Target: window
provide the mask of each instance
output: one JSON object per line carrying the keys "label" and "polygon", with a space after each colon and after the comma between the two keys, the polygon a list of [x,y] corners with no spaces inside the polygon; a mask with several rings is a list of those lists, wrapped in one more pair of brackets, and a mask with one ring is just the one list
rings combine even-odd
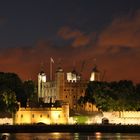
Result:
{"label": "window", "polygon": [[66,97],[67,99],[67,94]]}
{"label": "window", "polygon": [[23,114],[21,114],[21,118],[23,118]]}
{"label": "window", "polygon": [[34,118],[34,114],[32,114],[32,118]]}
{"label": "window", "polygon": [[47,116],[49,119],[49,114]]}
{"label": "window", "polygon": [[42,114],[41,113],[40,118],[42,118]]}

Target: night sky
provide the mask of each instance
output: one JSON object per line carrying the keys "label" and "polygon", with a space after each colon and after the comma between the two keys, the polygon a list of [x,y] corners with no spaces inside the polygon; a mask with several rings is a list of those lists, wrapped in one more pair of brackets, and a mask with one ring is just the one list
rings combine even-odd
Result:
{"label": "night sky", "polygon": [[[74,67],[79,72],[82,70],[84,78],[88,79],[95,63],[103,76],[104,74],[104,80],[110,81],[121,80],[132,80],[137,83],[140,82],[140,0],[4,0],[0,2],[0,71],[5,72],[12,72],[16,73],[24,80],[32,79],[37,80],[37,75],[43,65],[48,78],[49,78],[49,69],[50,57],[54,58],[54,70],[60,63],[65,72],[71,71]],[[82,69],[82,66],[83,61],[85,65]]]}

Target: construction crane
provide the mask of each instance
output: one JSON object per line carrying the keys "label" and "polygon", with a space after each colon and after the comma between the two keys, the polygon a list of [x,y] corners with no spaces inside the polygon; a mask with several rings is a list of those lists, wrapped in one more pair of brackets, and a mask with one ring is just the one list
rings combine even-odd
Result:
{"label": "construction crane", "polygon": [[91,61],[93,58],[96,63],[96,58],[94,57],[90,57],[92,58],[89,58],[85,60],[82,61],[80,73],[82,73],[85,67],[88,63],[90,61]]}
{"label": "construction crane", "polygon": [[101,77],[101,81],[104,81],[106,73],[106,70],[104,70],[102,76]]}
{"label": "construction crane", "polygon": [[85,65],[85,61],[82,61],[81,67],[80,74],[83,72]]}

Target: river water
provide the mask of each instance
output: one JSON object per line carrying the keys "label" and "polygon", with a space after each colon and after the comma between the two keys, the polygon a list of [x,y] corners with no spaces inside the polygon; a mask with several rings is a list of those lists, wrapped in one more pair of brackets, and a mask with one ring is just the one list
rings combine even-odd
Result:
{"label": "river water", "polygon": [[101,133],[98,132],[94,133],[19,133],[9,134],[9,140],[140,140],[140,134],[138,133]]}

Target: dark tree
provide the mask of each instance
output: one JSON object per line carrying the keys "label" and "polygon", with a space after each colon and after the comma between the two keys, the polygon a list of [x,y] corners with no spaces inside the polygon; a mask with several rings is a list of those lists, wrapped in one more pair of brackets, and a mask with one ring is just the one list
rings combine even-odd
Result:
{"label": "dark tree", "polygon": [[13,73],[6,73],[0,72],[0,89],[1,93],[4,93],[6,91],[11,91],[15,93],[16,99],[17,101],[21,103],[21,106],[26,106],[26,102],[27,98],[25,93],[24,90],[23,84],[21,80],[18,76],[17,74]]}
{"label": "dark tree", "polygon": [[140,86],[139,84],[135,86],[132,81],[124,80],[120,80],[122,81],[106,82],[95,82],[97,81],[89,82],[89,83],[85,92],[85,96],[79,99],[78,103],[83,103],[83,104],[87,102],[95,103],[98,108],[104,111],[110,111],[115,110],[113,111],[131,110],[139,110],[140,108]]}
{"label": "dark tree", "polygon": [[24,81],[24,83],[23,84],[25,93],[28,100],[32,102],[36,102],[37,100],[37,96],[36,87],[35,83],[31,80],[27,80],[29,81]]}

